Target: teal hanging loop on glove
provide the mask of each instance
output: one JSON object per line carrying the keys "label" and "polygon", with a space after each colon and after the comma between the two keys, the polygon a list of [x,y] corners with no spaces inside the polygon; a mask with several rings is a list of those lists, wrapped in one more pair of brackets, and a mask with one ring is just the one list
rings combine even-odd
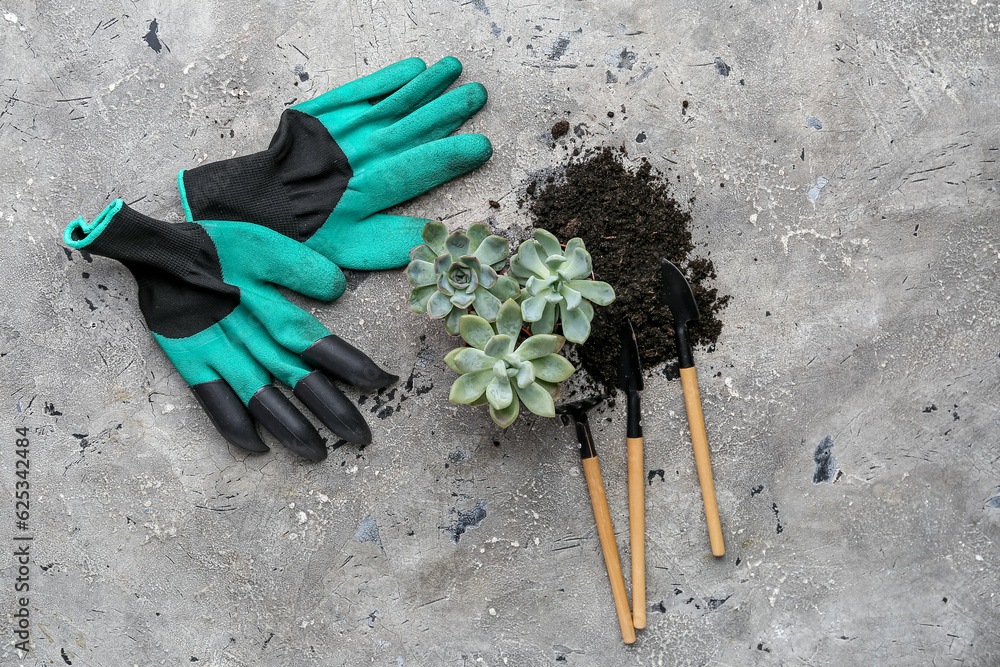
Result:
{"label": "teal hanging loop on glove", "polygon": [[315,318],[288,301],[277,289],[278,284],[310,297],[327,300],[341,296],[346,282],[340,268],[306,246],[264,227],[244,222],[224,221],[172,224],[150,218],[115,200],[92,223],[79,218],[63,231],[66,245],[121,261],[137,280],[140,310],[156,340],[192,389],[222,435],[234,445],[255,452],[269,450],[255,431],[251,415],[294,453],[311,460],[322,460],[328,453],[318,432],[271,382],[272,375],[293,389],[294,394],[338,437],[361,445],[371,442],[371,431],[357,408],[326,376],[369,390],[387,386],[399,379],[378,367],[371,359],[333,334]]}
{"label": "teal hanging loop on glove", "polygon": [[284,111],[268,150],[181,171],[177,178],[187,220],[236,220],[263,225],[309,246],[343,268],[369,270],[399,267],[409,263],[409,251],[422,242],[421,231],[428,220],[380,213],[485,163],[493,153],[488,138],[479,134],[450,135],[484,106],[488,97],[481,83],[469,83],[445,93],[463,71],[460,62],[448,56],[428,69],[420,58],[406,59]]}

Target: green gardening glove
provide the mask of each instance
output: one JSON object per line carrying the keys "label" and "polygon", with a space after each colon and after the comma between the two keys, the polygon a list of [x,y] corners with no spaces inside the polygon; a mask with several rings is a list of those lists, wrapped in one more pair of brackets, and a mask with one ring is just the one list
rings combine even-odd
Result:
{"label": "green gardening glove", "polygon": [[493,153],[488,138],[478,134],[449,135],[483,107],[488,97],[482,84],[470,83],[445,93],[462,71],[460,62],[448,56],[429,68],[418,58],[406,59],[284,111],[268,150],[180,171],[177,179],[187,220],[235,220],[260,224],[307,245],[341,267],[351,269],[388,269],[409,263],[409,251],[422,242],[421,231],[428,220],[380,213],[485,163]]}
{"label": "green gardening glove", "polygon": [[379,368],[371,359],[333,334],[315,318],[288,301],[277,289],[278,284],[315,299],[336,299],[344,290],[345,278],[338,267],[314,251],[260,225],[230,221],[171,224],[144,216],[117,199],[90,223],[79,217],[64,230],[64,241],[68,246],[121,261],[137,280],[140,309],[154,337],[191,388],[222,435],[233,444],[250,451],[268,451],[251,422],[251,415],[294,453],[315,461],[328,455],[320,434],[272,383],[272,375],[293,389],[294,394],[336,435],[353,443],[369,444],[372,432],[355,405],[330,381],[329,377],[368,390],[384,387],[399,379]]}

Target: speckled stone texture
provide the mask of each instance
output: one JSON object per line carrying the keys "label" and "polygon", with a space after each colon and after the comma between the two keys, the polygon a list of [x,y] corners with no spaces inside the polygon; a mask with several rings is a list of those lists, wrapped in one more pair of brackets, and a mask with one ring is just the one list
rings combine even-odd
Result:
{"label": "speckled stone texture", "polygon": [[[0,326],[0,662],[4,665],[418,666],[467,665],[996,665],[1000,660],[997,547],[1000,536],[998,225],[998,15],[992,2],[944,2],[542,2],[134,1],[124,3],[8,0],[0,4],[0,224],[8,236],[2,248]],[[407,56],[435,60],[450,53],[466,65],[460,81],[482,81],[491,101],[463,130],[486,133],[496,150],[489,164],[396,210],[443,220],[453,229],[483,219],[511,239],[524,238],[529,218],[516,202],[535,175],[564,163],[575,147],[622,146],[668,173],[678,201],[690,203],[696,252],[712,255],[720,293],[733,295],[715,351],[696,350],[727,555],[711,558],[679,381],[649,367],[645,393],[648,625],[631,648],[622,644],[571,426],[530,415],[503,432],[480,410],[446,402],[453,375],[441,359],[455,344],[438,324],[410,313],[401,271],[351,275],[348,293],[334,304],[300,301],[333,330],[402,378],[396,388],[356,399],[373,426],[374,443],[363,450],[344,445],[318,466],[295,459],[272,440],[273,453],[252,457],[226,447],[144,327],[128,272],[114,262],[64,249],[59,233],[77,215],[94,215],[118,195],[144,214],[181,221],[175,171],[263,148],[285,107]],[[591,415],[626,578],[629,582],[623,400]],[[15,501],[19,481],[30,481],[29,520],[19,529]],[[17,427],[28,434],[30,473],[18,478]],[[30,651],[15,650],[24,595]],[[553,138],[551,128],[562,119],[588,130]],[[16,592],[25,543],[30,592]]]}

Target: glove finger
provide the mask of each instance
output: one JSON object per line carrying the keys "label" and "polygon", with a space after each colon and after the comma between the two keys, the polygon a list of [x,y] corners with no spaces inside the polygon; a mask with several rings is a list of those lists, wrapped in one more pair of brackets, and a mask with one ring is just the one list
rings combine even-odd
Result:
{"label": "glove finger", "polygon": [[301,356],[311,365],[321,369],[336,380],[355,386],[364,391],[376,390],[390,385],[399,380],[398,376],[388,373],[377,365],[371,358],[336,335],[331,334],[315,342]]}
{"label": "glove finger", "polygon": [[340,224],[330,234],[316,235],[308,243],[345,269],[360,270],[381,270],[404,266],[410,262],[409,250],[423,242],[422,229],[429,220],[420,218],[383,214],[374,214],[356,222]]}
{"label": "glove finger", "polygon": [[[304,351],[319,340],[330,335],[330,331],[315,317],[291,302],[272,286],[266,285],[254,288],[243,288],[243,305],[254,314],[266,330],[263,335],[268,336],[282,348],[300,356]],[[286,376],[295,381],[302,379],[293,372]]]}
{"label": "glove finger", "polygon": [[369,427],[356,405],[352,402],[320,371],[315,371],[302,379],[294,388],[294,393],[320,420],[332,433],[349,442],[363,446],[370,444],[372,440],[372,435]]}
{"label": "glove finger", "polygon": [[[323,382],[315,377],[316,373],[298,355],[275,340],[263,323],[248,310],[241,310],[238,318],[232,316],[229,325],[234,335],[246,342],[252,355],[278,379],[291,388],[294,392],[326,427],[338,437],[357,444],[368,444],[371,440],[370,431],[356,407],[349,403],[345,397],[324,390]],[[269,401],[264,407],[273,412],[280,424],[290,425],[294,414],[281,401],[271,391],[265,398]],[[306,458],[311,458],[298,450],[313,451],[319,456],[318,446],[311,442],[293,445],[282,440],[284,444]],[[286,301],[287,305],[316,324],[326,336],[331,334],[311,316]],[[321,456],[311,460],[319,460],[327,455],[323,446]],[[277,330],[280,323],[276,320],[270,323]],[[305,322],[300,317],[289,324]],[[280,440],[281,435],[267,426]],[[257,416],[252,409],[251,414]]]}
{"label": "glove finger", "polygon": [[216,244],[225,267],[231,265],[259,280],[281,285],[306,296],[328,301],[340,298],[346,287],[346,280],[340,268],[322,255],[299,242],[263,226],[249,223],[228,221],[201,221],[201,225],[206,229]]}
{"label": "glove finger", "polygon": [[426,70],[426,64],[419,58],[410,58],[395,63],[373,73],[350,82],[292,108],[317,117],[321,114],[328,113],[346,105],[389,95],[403,87]]}
{"label": "glove finger", "polygon": [[[233,386],[246,386],[247,382],[242,376],[249,369],[255,370],[254,377],[259,377],[261,371],[269,381],[268,371],[291,388],[312,371],[292,352],[278,344],[268,333],[265,327],[246,306],[241,306],[219,323],[230,341],[230,352],[224,356],[213,356],[213,367]],[[291,451],[310,460],[319,461],[327,456],[323,439],[305,416],[295,408],[277,388],[265,381],[258,383],[247,403],[249,413]]]}
{"label": "glove finger", "polygon": [[[481,166],[492,156],[492,145],[485,136],[478,134],[460,134],[425,144],[383,160],[377,166],[354,176],[338,207],[338,211],[349,211],[362,218],[415,197],[455,177]],[[371,193],[379,193],[376,198]]]}
{"label": "glove finger", "polygon": [[448,136],[479,111],[487,101],[487,91],[480,83],[472,82],[444,94],[388,127],[376,133],[371,141],[381,155],[403,152],[413,148]]}
{"label": "glove finger", "polygon": [[[281,351],[267,336],[261,324],[243,307],[239,307],[217,324],[187,338],[173,339],[153,334],[182,376],[192,387],[224,437],[235,445],[246,448],[244,444],[258,445],[251,440],[246,440],[246,424],[240,424],[236,431],[227,417],[233,407],[233,398],[216,386],[224,382],[248,412],[290,450],[312,460],[319,460],[327,455],[323,440],[306,418],[294,408],[280,392],[271,385],[267,368],[275,364],[275,358],[281,359]],[[266,446],[261,442],[254,451],[267,451]],[[302,376],[310,372],[299,361]],[[297,361],[296,356],[284,349],[284,354]],[[256,354],[251,354],[248,345],[255,349]]]}
{"label": "glove finger", "polygon": [[248,412],[281,442],[287,449],[300,456],[312,461],[319,461],[326,458],[327,450],[323,439],[309,421],[294,406],[282,392],[273,385],[266,385],[256,392],[248,404]]}
{"label": "glove finger", "polygon": [[190,386],[193,392],[219,433],[231,444],[250,452],[265,452],[270,450],[260,438],[245,406],[236,393],[224,380],[219,379]]}
{"label": "glove finger", "polygon": [[462,65],[456,58],[449,56],[439,61],[390,96],[374,105],[371,110],[362,115],[363,123],[393,121],[403,117],[426,104],[440,95],[458,78],[462,70]]}

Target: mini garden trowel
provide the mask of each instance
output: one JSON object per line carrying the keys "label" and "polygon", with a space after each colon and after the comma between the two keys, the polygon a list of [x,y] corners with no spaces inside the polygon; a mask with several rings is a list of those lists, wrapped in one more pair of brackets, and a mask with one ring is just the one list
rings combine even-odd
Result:
{"label": "mini garden trowel", "polygon": [[620,330],[622,350],[620,359],[618,385],[627,396],[627,459],[632,581],[633,623],[635,628],[640,629],[646,627],[644,544],[645,546],[643,441],[639,392],[643,389],[643,385],[637,341],[630,320],[626,317],[622,322]]}
{"label": "mini garden trowel", "polygon": [[699,313],[692,289],[680,269],[666,259],[661,259],[662,301],[673,313],[679,360],[679,368],[697,470],[703,498],[712,552],[717,557],[724,555],[725,551],[715,493],[701,401],[690,343],[687,336],[687,325],[698,319]]}
{"label": "mini garden trowel", "polygon": [[599,538],[609,578],[623,641],[627,644],[633,644],[636,639],[635,628],[631,614],[610,513],[602,477],[588,421],[587,412],[604,400],[604,396],[589,398],[556,407],[556,412],[571,417],[575,423],[578,442],[581,448],[581,459],[590,496]]}

